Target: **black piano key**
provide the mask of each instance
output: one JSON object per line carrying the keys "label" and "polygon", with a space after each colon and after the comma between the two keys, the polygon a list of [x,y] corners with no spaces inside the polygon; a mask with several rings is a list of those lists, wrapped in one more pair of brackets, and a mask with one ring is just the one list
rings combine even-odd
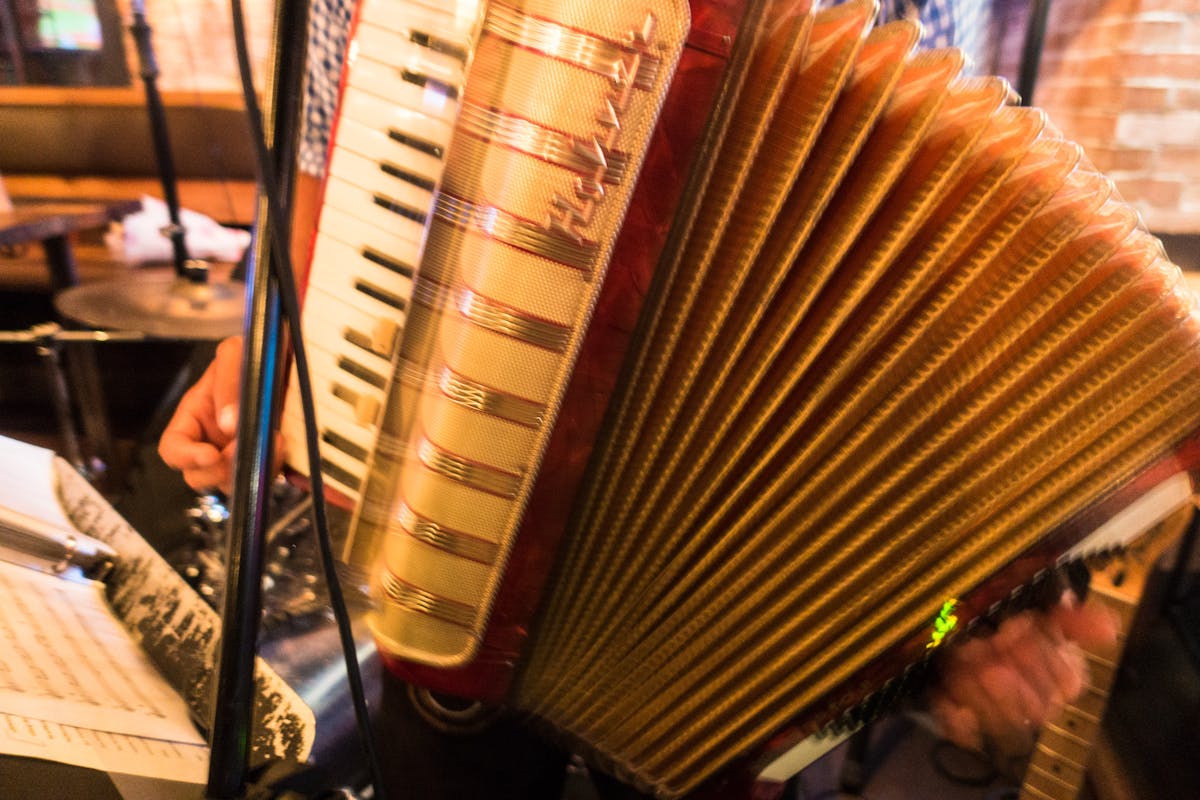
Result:
{"label": "black piano key", "polygon": [[394,164],[385,161],[380,164],[381,169],[384,173],[413,185],[425,191],[432,192],[436,186],[433,180],[402,168]]}
{"label": "black piano key", "polygon": [[347,357],[343,356],[338,359],[337,364],[339,368],[361,380],[377,388],[382,389],[386,388],[386,379],[363,365]]}
{"label": "black piano key", "polygon": [[361,249],[361,255],[368,260],[398,274],[408,278],[412,278],[415,271],[414,267],[402,261],[391,257],[368,246]]}
{"label": "black piano key", "polygon": [[333,430],[327,429],[322,432],[322,440],[349,456],[360,462],[365,462],[368,456],[367,449],[357,444],[351,440]]}
{"label": "black piano key", "polygon": [[439,159],[444,158],[444,146],[435,142],[415,136],[400,130],[392,128],[387,131],[388,135],[391,139],[421,152]]}
{"label": "black piano key", "polygon": [[353,406],[358,400],[359,394],[339,383],[334,382],[332,386],[331,393],[334,397]]}
{"label": "black piano key", "polygon": [[405,310],[407,303],[406,299],[396,294],[376,285],[364,280],[355,280],[354,288],[365,295],[381,302],[400,311]]}
{"label": "black piano key", "polygon": [[411,31],[409,37],[410,41],[418,45],[465,63],[468,54],[467,49],[444,39],[421,31]]}
{"label": "black piano key", "polygon": [[322,457],[320,464],[322,473],[330,478],[339,482],[357,492],[361,487],[361,480],[342,467]]}
{"label": "black piano key", "polygon": [[381,348],[377,347],[372,337],[365,333],[353,328],[346,328],[343,332],[343,336],[344,340],[361,349],[384,358],[390,358],[394,352],[395,342],[395,336],[391,336],[392,339],[385,348]]}
{"label": "black piano key", "polygon": [[380,194],[373,194],[373,202],[377,205],[401,216],[423,225],[425,224],[427,217],[427,213],[420,209],[414,208],[405,204]]}
{"label": "black piano key", "polygon": [[402,79],[407,82],[423,88],[434,90],[451,100],[458,100],[458,89],[443,81],[438,80],[427,75],[408,69],[402,69],[401,74]]}

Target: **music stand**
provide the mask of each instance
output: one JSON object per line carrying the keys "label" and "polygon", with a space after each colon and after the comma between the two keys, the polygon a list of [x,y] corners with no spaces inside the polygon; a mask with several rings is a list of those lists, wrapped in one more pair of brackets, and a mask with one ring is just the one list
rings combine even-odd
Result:
{"label": "music stand", "polygon": [[[218,656],[207,797],[214,798],[239,798],[246,782],[254,692],[254,664],[260,615],[263,551],[270,493],[274,421],[279,398],[279,372],[282,356],[279,289],[267,265],[282,254],[275,252],[274,241],[287,242],[287,219],[273,219],[261,174],[255,241],[246,262],[249,291],[246,305],[238,435],[227,546],[227,578],[222,617],[222,635]],[[296,133],[299,123],[307,36],[308,4],[284,1],[275,3],[271,54],[263,94],[263,125],[281,199],[290,200],[296,159]],[[235,0],[235,28],[241,29],[240,9]],[[273,225],[281,235],[270,236]]]}

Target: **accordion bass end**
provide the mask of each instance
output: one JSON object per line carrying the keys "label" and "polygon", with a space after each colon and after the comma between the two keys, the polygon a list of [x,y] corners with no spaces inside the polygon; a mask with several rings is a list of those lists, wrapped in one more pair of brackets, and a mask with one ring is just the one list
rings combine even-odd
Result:
{"label": "accordion bass end", "polygon": [[510,704],[540,720],[605,768],[664,797],[691,793],[737,762],[765,775],[794,742],[824,731],[828,744],[917,685],[951,632],[1056,594],[1067,566],[1121,548],[1142,521],[1191,501],[1200,427],[1200,322],[1178,272],[1106,178],[1036,110],[1016,107],[1004,80],[965,77],[957,50],[914,51],[918,28],[903,21],[873,28],[875,3],[861,0],[818,11],[800,2],[590,4],[551,0],[491,2],[476,15],[450,13],[407,0],[361,0],[325,193],[303,323],[316,340],[322,460],[355,509],[348,559],[371,569],[379,601],[372,623],[385,663],[401,677],[437,691]]}

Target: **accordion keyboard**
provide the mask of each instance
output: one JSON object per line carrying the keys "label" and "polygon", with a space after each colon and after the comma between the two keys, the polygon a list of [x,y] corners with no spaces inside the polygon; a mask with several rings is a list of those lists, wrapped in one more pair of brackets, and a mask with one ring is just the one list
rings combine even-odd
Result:
{"label": "accordion keyboard", "polygon": [[[309,351],[321,446],[320,460],[326,484],[352,504],[357,503],[377,438],[378,425],[391,377],[427,222],[459,104],[459,95],[477,4],[462,4],[450,11],[408,0],[368,0],[362,2],[349,55],[306,289],[302,325]],[[295,375],[289,384],[282,427],[291,468],[308,474],[303,420]]]}

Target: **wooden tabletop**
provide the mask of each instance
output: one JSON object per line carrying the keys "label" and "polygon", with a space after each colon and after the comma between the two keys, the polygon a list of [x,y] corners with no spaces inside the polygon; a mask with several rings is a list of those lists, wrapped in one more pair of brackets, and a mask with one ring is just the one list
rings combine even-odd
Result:
{"label": "wooden tabletop", "polygon": [[49,201],[38,201],[14,199],[14,209],[10,212],[0,211],[0,246],[12,245],[58,237],[77,231],[102,227],[140,209],[140,199],[111,202],[53,200]]}

